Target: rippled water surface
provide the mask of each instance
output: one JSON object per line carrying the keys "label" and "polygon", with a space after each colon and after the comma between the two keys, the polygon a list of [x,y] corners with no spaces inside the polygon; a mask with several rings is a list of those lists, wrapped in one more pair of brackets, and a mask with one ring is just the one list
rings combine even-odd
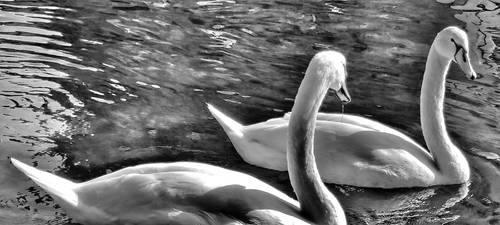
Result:
{"label": "rippled water surface", "polygon": [[[420,86],[428,49],[435,34],[450,24],[462,27],[469,33],[473,66],[482,78],[475,81],[467,80],[461,71],[453,64],[447,81],[446,118],[450,135],[466,154],[473,172],[472,182],[467,185],[414,189],[383,190],[331,185],[331,189],[341,201],[351,224],[500,224],[500,52],[497,46],[500,41],[500,3],[496,0],[439,0],[403,1],[399,0],[311,1],[209,0],[205,1],[115,0],[61,1],[50,0],[24,1],[2,1],[0,7],[0,171],[0,224],[70,224],[69,220],[51,198],[13,168],[6,158],[12,156],[73,180],[82,181],[128,166],[148,162],[166,162],[184,160],[206,162],[252,174],[292,195],[287,173],[267,170],[247,165],[237,154],[221,128],[206,110],[205,102],[210,102],[244,123],[253,123],[279,116],[291,108],[295,94],[309,60],[315,52],[325,49],[339,50],[347,56],[350,91],[354,101],[345,108],[345,112],[365,115],[398,128],[423,144],[418,114]],[[341,110],[336,98],[326,98],[322,112],[337,112]]]}

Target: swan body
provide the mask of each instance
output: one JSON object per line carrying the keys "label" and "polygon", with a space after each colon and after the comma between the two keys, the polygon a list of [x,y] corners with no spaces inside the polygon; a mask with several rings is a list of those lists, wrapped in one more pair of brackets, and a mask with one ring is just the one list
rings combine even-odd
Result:
{"label": "swan body", "polygon": [[[431,47],[427,61],[421,95],[421,116],[422,128],[426,142],[430,152],[409,137],[395,129],[376,121],[354,115],[329,114],[323,113],[318,114],[314,144],[319,173],[324,182],[366,187],[388,188],[419,187],[438,185],[463,183],[469,179],[470,171],[467,161],[461,151],[453,144],[448,136],[444,122],[443,107],[446,75],[451,61],[455,61],[470,79],[474,79],[476,75],[470,64],[468,53],[468,40],[465,32],[455,27],[449,27],[442,30],[436,37]],[[286,151],[286,134],[288,129],[289,119],[288,115],[252,125],[244,126],[224,114],[213,106],[209,104],[208,108],[211,113],[222,126],[237,151],[247,163],[270,169],[283,171],[287,170]]]}
{"label": "swan body", "polygon": [[[246,174],[202,163],[184,162],[145,164],[122,169],[82,183],[76,183],[33,167],[11,158],[12,164],[50,194],[65,209],[69,216],[79,223],[97,225],[119,224],[162,225],[234,225],[243,224],[296,225],[311,224],[346,225],[346,220],[342,209],[336,198],[326,189],[317,172],[311,141],[315,132],[303,132],[314,127],[315,114],[328,90],[325,86],[339,90],[344,82],[344,70],[345,58],[339,53],[332,51],[320,52],[312,59],[302,86],[322,86],[314,92],[318,100],[307,118],[296,121],[297,128],[289,138],[291,145],[288,156],[293,157],[288,164],[293,187],[299,200],[294,200],[283,193],[258,179]],[[308,99],[304,97],[299,93],[296,99]],[[306,142],[297,146],[297,140]],[[305,109],[302,107],[297,107],[299,112]]]}
{"label": "swan body", "polygon": [[[428,169],[435,167],[432,157],[429,153],[414,141],[402,133],[376,121],[354,115],[326,114],[322,113],[318,115],[316,127],[315,144],[316,156],[318,167],[321,177],[324,182],[366,187],[399,187],[389,185],[430,186],[424,181],[433,180],[433,174],[437,172]],[[247,163],[270,169],[282,171],[287,171],[286,150],[286,135],[289,120],[286,116],[281,118],[276,118],[263,122],[243,127],[240,137],[231,131],[226,132],[238,152]],[[214,107],[208,106],[214,116],[221,112]],[[422,162],[414,165],[408,165],[407,161]],[[380,179],[381,175],[385,177],[385,181]]]}
{"label": "swan body", "polygon": [[126,168],[83,183],[75,183],[46,172],[36,169],[12,158],[11,163],[51,194],[66,211],[70,217],[81,223],[88,224],[201,224],[244,224],[245,220],[272,219],[274,224],[310,224],[310,222],[300,216],[299,203],[283,193],[261,181],[246,174],[202,163],[188,162],[145,164]]}

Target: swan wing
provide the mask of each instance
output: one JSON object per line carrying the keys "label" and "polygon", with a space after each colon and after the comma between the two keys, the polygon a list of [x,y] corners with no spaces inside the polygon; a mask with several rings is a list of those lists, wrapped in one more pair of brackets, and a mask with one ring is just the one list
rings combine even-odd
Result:
{"label": "swan wing", "polygon": [[208,224],[224,224],[230,218],[245,219],[248,214],[254,210],[265,210],[278,211],[298,218],[298,203],[280,191],[249,175],[201,163],[171,163],[163,165],[155,164],[148,164],[139,166],[133,169],[123,170],[107,175],[107,179],[95,179],[84,183],[81,188],[77,191],[87,214],[91,214],[109,221],[132,221],[136,218],[150,217],[147,221],[161,220],[165,221],[165,218],[181,219],[193,221],[197,224],[196,220],[204,221]]}
{"label": "swan wing", "polygon": [[[316,142],[320,142],[338,138],[339,134],[355,133],[361,131],[371,131],[382,134],[386,133],[399,138],[401,142],[410,144],[424,152],[428,152],[425,149],[405,134],[395,129],[376,121],[355,115],[350,115],[319,113],[318,117],[316,130],[317,134],[322,133],[321,137],[314,138]],[[275,118],[268,121],[247,126],[245,130],[245,135],[248,140],[259,144],[265,147],[268,151],[273,151],[286,152],[286,135],[288,127],[288,113],[282,118]]]}
{"label": "swan wing", "polygon": [[278,149],[282,152],[286,152],[285,146],[286,146],[287,135],[288,125],[288,121],[281,118],[275,118],[270,122],[266,122],[250,125],[246,127],[245,131],[245,135],[248,141],[254,142],[262,145],[268,148],[273,149]]}
{"label": "swan wing", "polygon": [[[398,131],[375,121],[357,116],[348,116],[346,120],[345,114],[341,123],[334,120],[318,120],[316,124],[315,145],[315,152],[319,170],[324,182],[362,186],[388,187],[393,186],[409,186],[400,182],[413,182],[415,186],[423,185],[422,182],[429,182],[435,178],[433,174],[434,162],[430,153],[409,137]],[[272,169],[277,165],[286,166],[286,134],[289,124],[283,119],[282,123],[266,124],[260,124],[254,127],[250,126],[246,133],[246,137],[258,148],[254,148],[255,157],[246,157],[248,163]],[[371,126],[359,126],[355,123],[369,124]],[[345,121],[355,121],[347,124]],[[367,120],[374,123],[365,123]]]}
{"label": "swan wing", "polygon": [[318,164],[318,168],[324,181],[332,183],[345,184],[359,186],[389,188],[398,187],[421,186],[427,185],[435,180],[436,168],[432,157],[427,151],[406,136],[401,136],[400,132],[393,133],[381,131],[344,123],[319,121],[317,124],[315,144],[315,153]]}
{"label": "swan wing", "polygon": [[[332,113],[323,113],[319,112],[317,116],[317,121],[338,122],[350,124],[371,129],[385,132],[394,133],[399,133],[404,134],[397,130],[391,127],[380,122],[357,115],[350,114]],[[284,120],[289,120],[290,112],[287,112],[283,117]]]}
{"label": "swan wing", "polygon": [[173,163],[154,163],[142,164],[134,166],[127,167],[105,175],[96,178],[90,181],[95,182],[102,180],[108,180],[112,178],[118,177],[129,174],[152,174],[166,172],[176,172],[180,171],[189,172],[196,172],[212,174],[216,174],[227,170],[220,167],[202,163],[190,162],[177,162]]}

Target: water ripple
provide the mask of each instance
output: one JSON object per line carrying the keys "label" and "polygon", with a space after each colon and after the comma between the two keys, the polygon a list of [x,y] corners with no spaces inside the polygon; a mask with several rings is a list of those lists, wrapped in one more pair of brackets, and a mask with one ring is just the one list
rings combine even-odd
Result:
{"label": "water ripple", "polygon": [[[466,22],[468,34],[475,38],[471,45],[474,63],[482,78],[475,81],[468,81],[457,68],[452,66],[447,84],[446,117],[450,134],[467,155],[473,171],[473,180],[469,186],[385,191],[336,186],[331,187],[346,208],[350,224],[425,224],[494,222],[498,208],[498,188],[500,144],[498,116],[500,106],[498,86],[498,52],[495,43],[498,33],[495,1],[461,0],[449,5],[436,3],[432,0],[414,1],[392,0],[315,1],[149,0],[130,0],[46,1],[27,0],[23,1],[0,1],[0,118],[3,122],[0,130],[0,158],[12,155],[50,171],[54,171],[77,180],[85,180],[119,168],[144,162],[189,160],[207,162],[243,171],[262,178],[288,193],[293,194],[285,173],[255,168],[242,161],[218,125],[206,110],[205,102],[212,102],[244,123],[257,122],[281,115],[290,110],[298,86],[311,56],[322,49],[338,49],[347,56],[353,102],[346,107],[346,112],[366,115],[401,129],[422,143],[418,111],[418,94],[428,49],[436,32],[448,25],[460,25],[460,20]],[[47,197],[30,183],[21,179],[11,166],[0,161],[1,172],[0,197],[0,221],[4,217],[14,224],[65,223],[64,217]],[[334,98],[327,98],[322,110],[329,112],[342,110]]]}
{"label": "water ripple", "polygon": [[54,31],[41,28],[31,27],[27,26],[3,25],[5,26],[0,26],[0,33],[18,33],[18,32],[22,33],[26,33],[39,35],[50,36],[56,36],[61,37],[62,33],[58,31]]}
{"label": "water ripple", "polygon": [[494,40],[499,39],[500,35],[498,31],[500,28],[500,6],[493,1],[487,0],[470,0],[461,5],[455,4],[450,7],[460,12],[454,16],[465,23],[467,31],[476,35],[471,36],[471,40],[473,49],[478,49],[477,55],[473,55],[473,65],[477,72],[485,76],[492,75],[500,79],[500,65],[498,62],[500,50]]}

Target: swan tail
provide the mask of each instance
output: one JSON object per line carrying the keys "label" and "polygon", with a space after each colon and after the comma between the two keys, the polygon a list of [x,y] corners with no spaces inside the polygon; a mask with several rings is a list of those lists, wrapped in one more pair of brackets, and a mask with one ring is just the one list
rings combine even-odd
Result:
{"label": "swan tail", "polygon": [[73,182],[55,175],[38,169],[21,162],[13,158],[9,159],[13,165],[36,183],[50,194],[58,197],[69,204],[76,207],[78,204],[78,196],[75,191],[77,184]]}
{"label": "swan tail", "polygon": [[221,125],[226,133],[229,135],[234,135],[238,137],[243,137],[243,130],[244,126],[229,117],[210,104],[208,103],[207,102],[207,106],[210,112],[214,117]]}

